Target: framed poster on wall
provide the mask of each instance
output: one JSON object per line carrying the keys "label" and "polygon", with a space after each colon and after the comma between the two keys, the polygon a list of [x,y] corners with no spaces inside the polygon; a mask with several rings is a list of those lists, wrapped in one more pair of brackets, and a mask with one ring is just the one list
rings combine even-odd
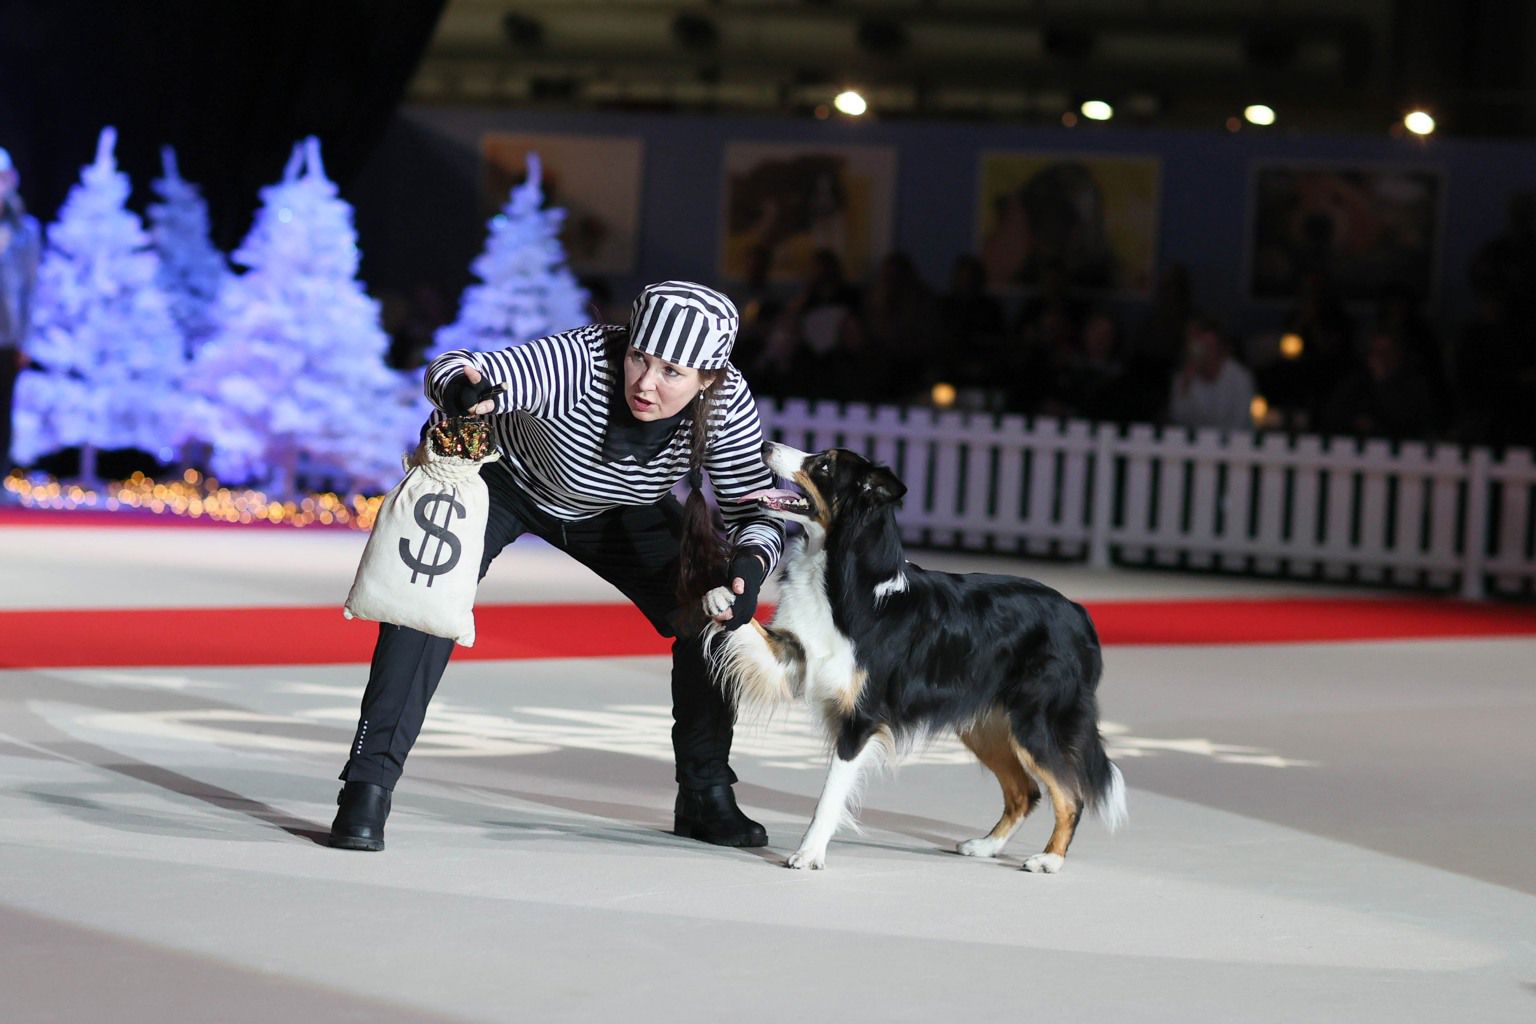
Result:
{"label": "framed poster on wall", "polygon": [[505,205],[511,188],[526,178],[526,154],[534,151],[540,159],[545,206],[565,209],[566,216],[560,237],[569,265],[576,274],[628,274],[634,270],[637,246],[644,143],[639,138],[542,134],[487,133],[481,138],[482,200],[487,216]]}
{"label": "framed poster on wall", "polygon": [[1061,267],[1075,288],[1145,296],[1150,289],[1155,265],[1161,163],[1156,157],[1000,151],[980,153],[975,242],[991,288],[1033,287],[1046,267]]}
{"label": "framed poster on wall", "polygon": [[732,142],[725,148],[722,231],[718,270],[723,279],[743,280],[755,253],[769,261],[769,277],[775,280],[802,280],[810,269],[812,253],[823,248],[836,252],[850,281],[866,277],[891,247],[896,161],[895,148],[867,146],[816,146]]}
{"label": "framed poster on wall", "polygon": [[1291,299],[1308,274],[1324,273],[1340,297],[1348,301],[1370,301],[1387,289],[1408,289],[1426,299],[1433,294],[1437,284],[1444,183],[1440,170],[1410,167],[1278,163],[1256,165],[1252,177],[1245,284],[1254,299]]}

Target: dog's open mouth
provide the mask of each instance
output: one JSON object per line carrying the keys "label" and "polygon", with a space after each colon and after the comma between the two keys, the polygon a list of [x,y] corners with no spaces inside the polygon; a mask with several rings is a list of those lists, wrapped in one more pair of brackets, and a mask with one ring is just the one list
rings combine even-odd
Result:
{"label": "dog's open mouth", "polygon": [[738,500],[742,502],[754,502],[760,507],[768,511],[773,512],[808,515],[812,509],[810,503],[804,495],[794,491],[782,489],[762,489],[743,496]]}

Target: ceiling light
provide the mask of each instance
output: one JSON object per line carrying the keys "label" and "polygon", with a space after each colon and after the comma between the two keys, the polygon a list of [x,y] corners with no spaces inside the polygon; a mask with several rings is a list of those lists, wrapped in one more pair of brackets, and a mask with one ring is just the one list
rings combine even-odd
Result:
{"label": "ceiling light", "polygon": [[1431,135],[1436,129],[1436,121],[1428,112],[1421,110],[1413,110],[1404,117],[1403,124],[1409,131],[1417,135],[1424,136]]}
{"label": "ceiling light", "polygon": [[857,91],[851,90],[845,90],[835,97],[833,103],[838,111],[849,116],[857,117],[865,113],[867,109],[867,104],[864,98]]}
{"label": "ceiling light", "polygon": [[1101,100],[1089,100],[1082,103],[1080,109],[1083,116],[1096,121],[1106,121],[1112,118],[1114,111],[1110,104]]}
{"label": "ceiling light", "polygon": [[1246,107],[1243,112],[1243,116],[1249,123],[1259,126],[1268,126],[1274,124],[1276,118],[1275,111],[1269,106],[1262,104],[1253,104]]}

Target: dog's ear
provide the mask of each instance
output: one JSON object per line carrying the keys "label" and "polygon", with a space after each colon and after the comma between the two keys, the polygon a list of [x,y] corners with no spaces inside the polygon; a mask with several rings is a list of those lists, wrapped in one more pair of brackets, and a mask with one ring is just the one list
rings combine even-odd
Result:
{"label": "dog's ear", "polygon": [[895,503],[900,501],[906,493],[906,487],[889,468],[882,466],[875,466],[863,480],[862,488],[869,496],[884,503]]}

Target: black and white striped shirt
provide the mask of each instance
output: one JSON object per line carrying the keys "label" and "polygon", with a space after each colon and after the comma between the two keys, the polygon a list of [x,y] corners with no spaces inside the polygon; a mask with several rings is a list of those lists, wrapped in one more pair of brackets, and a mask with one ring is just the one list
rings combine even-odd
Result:
{"label": "black and white striped shirt", "polygon": [[[609,334],[627,329],[612,325],[591,325],[493,352],[452,351],[430,363],[424,381],[427,397],[441,409],[441,387],[467,365],[474,365],[490,384],[507,384],[488,419],[507,469],[541,509],[559,518],[587,519],[617,505],[644,505],[661,500],[689,471],[690,437],[686,420],[656,456],[641,464],[632,454],[609,463],[601,459],[611,397],[622,385],[622,369],[610,363],[607,352]],[[761,461],[762,433],[756,405],[747,383],[734,366],[729,366],[720,399],[714,403],[704,467],[712,484],[733,547],[756,547],[770,558],[770,570],[783,549],[783,525],[751,505],[733,501],[753,491],[774,486],[774,478]]]}

